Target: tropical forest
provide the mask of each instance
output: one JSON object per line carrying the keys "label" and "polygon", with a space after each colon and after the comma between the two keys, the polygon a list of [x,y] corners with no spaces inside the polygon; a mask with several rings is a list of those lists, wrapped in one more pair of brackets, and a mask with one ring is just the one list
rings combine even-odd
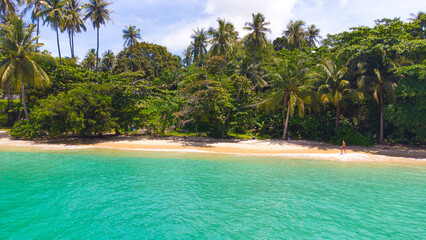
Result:
{"label": "tropical forest", "polygon": [[[113,21],[110,7],[113,3],[106,0],[89,0],[85,2],[77,0],[0,0],[0,128],[7,129],[13,138],[28,139],[78,137],[91,138],[113,135],[202,136],[217,138],[248,138],[292,140],[296,139],[311,140],[339,144],[344,139],[348,145],[368,146],[376,143],[425,145],[426,137],[426,17],[424,12],[413,13],[410,18],[378,19],[371,26],[355,26],[340,33],[323,36],[317,26],[298,19],[289,21],[282,30],[281,37],[268,39],[270,21],[261,13],[255,13],[247,20],[243,29],[236,29],[233,23],[219,17],[215,26],[200,26],[192,31],[190,44],[181,55],[173,54],[164,46],[144,41],[140,29],[144,27],[130,24],[122,29],[122,50],[99,52],[99,45],[103,45],[102,33]],[[75,50],[80,44],[73,37],[89,28],[96,29],[96,44],[83,56],[76,56]],[[41,25],[49,26],[56,34],[58,57],[43,48],[43,42],[39,41]],[[65,54],[60,48],[66,43],[71,51]],[[66,34],[69,42],[61,42],[59,36]]]}

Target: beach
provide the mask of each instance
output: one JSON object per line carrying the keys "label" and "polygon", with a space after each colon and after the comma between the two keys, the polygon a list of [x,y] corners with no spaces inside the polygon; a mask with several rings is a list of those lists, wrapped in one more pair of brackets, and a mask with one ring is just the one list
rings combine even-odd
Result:
{"label": "beach", "polygon": [[249,155],[266,156],[277,156],[293,158],[346,161],[375,161],[398,162],[405,162],[426,165],[426,149],[418,147],[376,145],[371,147],[349,146],[347,148],[346,154],[341,155],[340,146],[319,142],[303,140],[292,140],[288,141],[280,140],[251,140],[229,139],[217,139],[202,137],[159,137],[137,136],[114,136],[92,139],[71,138],[67,139],[52,139],[32,141],[11,139],[5,131],[0,131],[0,145],[4,148],[36,148],[46,150],[95,148],[143,151],[162,151],[210,153],[223,154]]}

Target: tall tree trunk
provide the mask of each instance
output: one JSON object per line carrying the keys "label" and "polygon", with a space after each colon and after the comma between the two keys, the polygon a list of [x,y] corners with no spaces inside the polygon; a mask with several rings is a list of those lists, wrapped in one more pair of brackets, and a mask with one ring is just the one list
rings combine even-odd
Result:
{"label": "tall tree trunk", "polygon": [[70,29],[68,32],[69,40],[69,44],[70,48],[71,58],[75,58],[73,56],[72,41],[72,37]]}
{"label": "tall tree trunk", "polygon": [[25,97],[25,93],[24,82],[25,81],[21,80],[21,102],[23,106],[25,115],[25,119],[28,120],[29,120],[26,104]]}
{"label": "tall tree trunk", "polygon": [[384,132],[383,127],[384,117],[383,113],[384,115],[384,108],[383,97],[383,93],[384,92],[380,91],[380,139],[379,143],[382,144],[384,143]]}
{"label": "tall tree trunk", "polygon": [[60,49],[59,34],[58,30],[58,26],[56,26],[57,43],[58,47],[58,52],[60,61],[60,65],[62,65],[61,53]]}
{"label": "tall tree trunk", "polygon": [[337,101],[336,106],[336,128],[340,128],[339,127],[340,113],[339,102],[340,101]]}
{"label": "tall tree trunk", "polygon": [[256,58],[256,54],[257,50],[255,45],[254,49],[253,62],[252,68],[251,81],[252,85],[254,85],[254,71]]}
{"label": "tall tree trunk", "polygon": [[97,47],[96,60],[96,64],[95,71],[97,74],[98,70],[99,54],[99,25],[97,28]]}
{"label": "tall tree trunk", "polygon": [[[288,109],[287,108],[287,113],[286,120],[283,133],[282,138],[284,141],[285,139],[287,129],[289,114],[289,107],[287,107]],[[287,91],[284,97],[283,110],[282,108],[283,118],[285,114],[285,109],[287,105],[288,100],[289,92]]]}

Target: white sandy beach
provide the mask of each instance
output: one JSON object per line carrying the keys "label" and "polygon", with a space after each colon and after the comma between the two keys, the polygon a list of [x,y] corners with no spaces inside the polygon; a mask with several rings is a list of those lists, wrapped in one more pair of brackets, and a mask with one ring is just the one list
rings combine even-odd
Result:
{"label": "white sandy beach", "polygon": [[292,141],[272,140],[224,140],[196,137],[164,137],[124,136],[110,137],[103,139],[89,139],[54,140],[34,141],[14,140],[9,137],[4,130],[0,134],[0,145],[4,150],[8,147],[19,148],[37,148],[45,150],[61,150],[74,149],[97,148],[148,151],[164,151],[187,152],[212,153],[225,154],[243,154],[263,156],[279,156],[299,159],[313,159],[347,161],[374,161],[397,162],[408,162],[417,164],[426,165],[426,149],[395,146],[377,145],[370,148],[354,146],[348,146],[346,154],[341,155],[339,146],[311,141],[297,140]]}

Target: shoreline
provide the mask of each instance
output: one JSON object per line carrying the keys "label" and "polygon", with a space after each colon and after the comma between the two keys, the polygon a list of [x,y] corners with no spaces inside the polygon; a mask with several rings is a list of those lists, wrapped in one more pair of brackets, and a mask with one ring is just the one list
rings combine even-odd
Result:
{"label": "shoreline", "polygon": [[136,151],[159,152],[171,152],[204,153],[260,156],[279,157],[286,157],[294,159],[310,159],[343,161],[382,162],[405,162],[426,165],[426,149],[420,148],[413,148],[402,146],[397,146],[377,145],[370,147],[347,146],[347,154],[340,155],[340,146],[319,142],[303,140],[293,140],[289,141],[277,140],[243,140],[235,139],[229,140],[215,139],[203,137],[158,137],[136,136],[117,136],[95,139],[81,139],[77,138],[63,139],[54,139],[34,141],[26,140],[14,140],[9,137],[5,131],[0,131],[0,147],[22,148],[26,149],[33,148],[45,150],[67,150],[90,149],[131,150]]}

